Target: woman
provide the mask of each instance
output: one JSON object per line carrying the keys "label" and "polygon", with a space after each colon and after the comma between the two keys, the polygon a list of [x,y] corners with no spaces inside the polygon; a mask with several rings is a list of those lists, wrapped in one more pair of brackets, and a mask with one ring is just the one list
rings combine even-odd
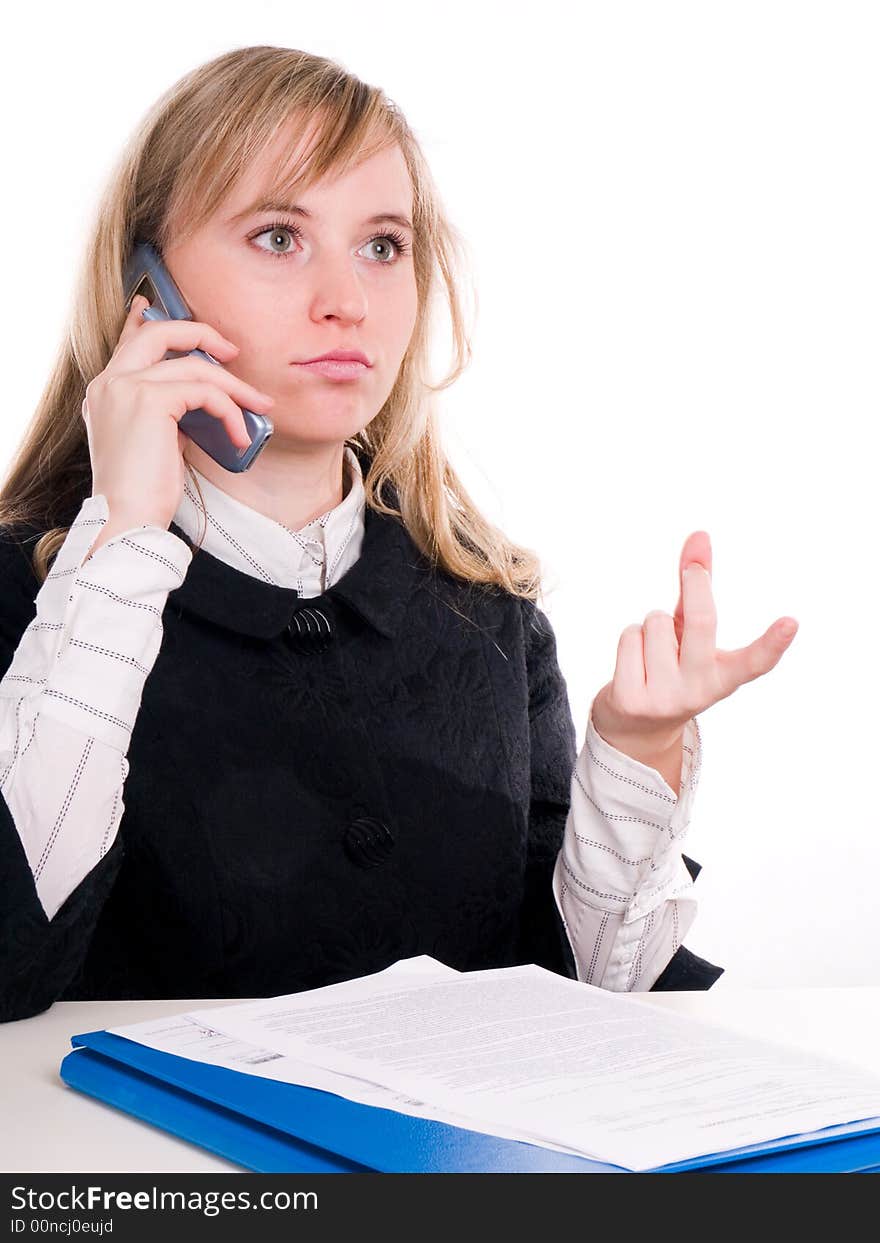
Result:
{"label": "woman", "polygon": [[[551,626],[538,606],[539,562],[480,516],[441,450],[430,394],[457,379],[469,357],[454,269],[456,242],[414,137],[393,103],[328,60],[285,48],[246,46],[192,71],[160,100],[133,139],[101,206],[79,287],[69,340],[4,483],[0,513],[4,590],[0,612],[0,853],[3,868],[0,1019],[34,1015],[60,998],[267,996],[288,993],[379,970],[400,958],[427,953],[463,971],[529,962],[614,990],[708,987],[721,972],[681,945],[695,911],[690,891],[698,866],[680,853],[698,768],[697,713],[776,663],[795,631],[783,620],[738,654],[715,651],[708,538],[697,531],[684,546],[677,617],[654,613],[622,634],[614,677],[596,696],[580,756]],[[201,406],[247,444],[240,406],[271,415],[276,432],[248,472],[227,473],[177,428],[183,413]],[[124,311],[120,273],[136,238],[154,243],[192,311],[192,321],[144,323],[142,297]],[[433,309],[441,280],[450,308],[457,363],[439,387],[426,381]],[[311,361],[340,349],[358,355],[346,365]],[[189,355],[206,349],[222,367]]]}

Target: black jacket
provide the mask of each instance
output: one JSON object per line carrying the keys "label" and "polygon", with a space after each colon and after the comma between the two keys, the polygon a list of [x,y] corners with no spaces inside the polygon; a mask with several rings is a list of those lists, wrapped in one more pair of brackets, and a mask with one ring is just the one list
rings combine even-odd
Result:
{"label": "black jacket", "polygon": [[[400,522],[368,508],[362,556],[337,583],[315,600],[257,580],[198,550],[181,586],[167,596],[162,646],[145,688],[131,741],[122,822],[111,848],[48,921],[7,806],[0,800],[0,1022],[37,1014],[59,999],[258,997],[305,990],[380,970],[400,958],[426,953],[461,971],[533,962],[575,979],[575,965],[552,895],[551,878],[568,811],[576,733],[550,623],[536,606],[499,590],[469,586],[429,567]],[[0,677],[7,670],[22,633],[35,614],[36,581],[29,559],[38,532],[0,530]],[[654,989],[708,988],[722,971],[680,947]],[[327,643],[316,609],[333,630]]]}

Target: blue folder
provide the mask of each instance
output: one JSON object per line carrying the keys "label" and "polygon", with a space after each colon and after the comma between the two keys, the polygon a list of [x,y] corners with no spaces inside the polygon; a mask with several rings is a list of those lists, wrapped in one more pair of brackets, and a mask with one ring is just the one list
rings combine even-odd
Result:
{"label": "blue folder", "polygon": [[[328,1092],[259,1077],[162,1052],[103,1030],[72,1036],[73,1051],[61,1061],[60,1076],[69,1085],[251,1170],[264,1173],[377,1172],[438,1173],[516,1172],[627,1173],[621,1167],[352,1101]],[[838,1127],[833,1138],[800,1136],[661,1166],[650,1172],[880,1172],[880,1121],[873,1128],[855,1133]]]}

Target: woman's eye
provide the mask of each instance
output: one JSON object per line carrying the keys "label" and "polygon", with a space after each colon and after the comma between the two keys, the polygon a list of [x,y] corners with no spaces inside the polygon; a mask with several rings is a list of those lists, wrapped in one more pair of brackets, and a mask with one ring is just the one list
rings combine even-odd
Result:
{"label": "woman's eye", "polygon": [[[256,244],[260,238],[269,237],[269,247],[258,245],[259,249],[277,259],[286,259],[293,251],[293,242],[301,239],[302,233],[296,226],[275,224],[252,235],[250,240]],[[371,239],[364,245],[371,247],[380,246],[380,257],[375,261],[380,265],[390,265],[400,256],[407,252],[408,246],[405,238],[396,234],[382,234]],[[285,248],[280,250],[272,249],[277,244]],[[290,239],[285,245],[285,237]]]}
{"label": "woman's eye", "polygon": [[385,256],[391,255],[391,257],[381,259],[380,262],[393,262],[397,255],[398,249],[395,242],[390,238],[386,236],[382,236],[371,239],[366,245],[369,246],[378,246],[382,247]]}
{"label": "woman's eye", "polygon": [[[291,240],[294,236],[294,230],[286,226],[272,226],[253,236],[251,240],[255,242],[260,238],[268,235],[272,244],[282,239],[281,243],[283,246],[283,236],[287,235]],[[292,248],[292,241],[284,251],[270,250],[269,252],[275,257],[286,257]],[[265,249],[262,245],[258,249]]]}

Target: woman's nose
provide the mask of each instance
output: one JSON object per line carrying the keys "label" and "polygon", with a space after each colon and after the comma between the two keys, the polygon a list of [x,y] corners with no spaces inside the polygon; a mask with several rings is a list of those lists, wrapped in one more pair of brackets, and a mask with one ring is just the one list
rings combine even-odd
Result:
{"label": "woman's nose", "polygon": [[362,281],[351,260],[345,258],[326,261],[314,269],[314,284],[312,302],[313,318],[324,319],[329,315],[346,322],[360,322],[367,312],[368,300]]}

